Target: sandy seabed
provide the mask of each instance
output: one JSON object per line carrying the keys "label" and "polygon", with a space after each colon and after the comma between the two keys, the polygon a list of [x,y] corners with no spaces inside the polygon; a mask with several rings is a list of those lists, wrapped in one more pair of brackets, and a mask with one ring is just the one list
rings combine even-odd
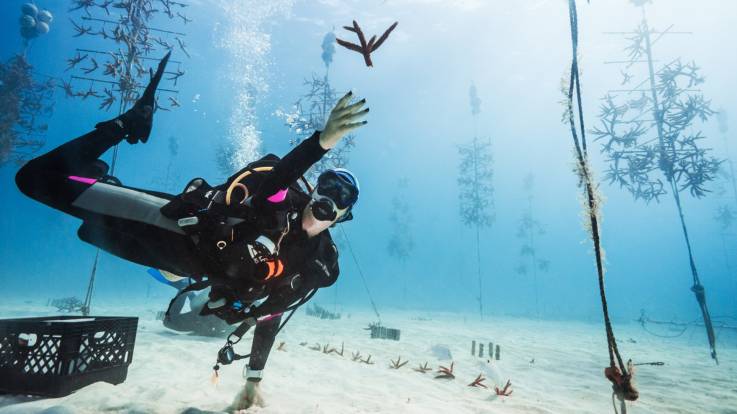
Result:
{"label": "sandy seabed", "polygon": [[[272,350],[261,387],[266,406],[250,408],[247,413],[458,413],[613,413],[610,387],[602,372],[608,361],[603,325],[578,322],[489,317],[483,322],[471,315],[399,310],[382,314],[385,326],[401,329],[401,341],[370,339],[365,327],[376,318],[369,312],[353,312],[334,322],[307,317],[300,309],[276,340],[285,342],[284,351]],[[139,315],[140,321],[134,355],[125,384],[95,383],[64,398],[50,399],[0,395],[0,414],[21,413],[65,414],[70,413],[222,413],[242,386],[242,363],[221,368],[219,384],[210,382],[216,354],[224,339],[198,337],[169,331],[156,321],[154,309],[98,308],[99,315]],[[720,339],[720,365],[715,365],[709,358],[703,332],[693,329],[678,339],[662,339],[646,334],[638,324],[616,324],[615,330],[623,357],[639,362],[663,361],[665,366],[641,366],[635,376],[641,399],[629,405],[628,413],[692,413],[737,414],[737,337],[724,334]],[[500,344],[500,361],[471,355],[471,341]],[[437,366],[450,366],[445,349],[451,352],[456,380],[434,379]],[[0,318],[50,314],[48,307],[17,313],[6,306],[0,310]],[[310,350],[316,344],[345,349],[343,356]],[[510,397],[496,397],[494,384],[501,388],[509,378],[513,392]],[[351,361],[352,352],[372,357],[373,365]],[[481,373],[490,389],[467,387]],[[398,370],[389,369],[390,361],[399,357],[410,362]],[[250,334],[236,348],[242,354],[250,351]],[[423,374],[412,369],[426,361],[433,371]]]}

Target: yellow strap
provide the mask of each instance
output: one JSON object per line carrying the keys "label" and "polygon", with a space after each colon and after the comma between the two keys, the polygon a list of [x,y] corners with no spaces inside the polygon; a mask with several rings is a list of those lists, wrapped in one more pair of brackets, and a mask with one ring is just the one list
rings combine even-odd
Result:
{"label": "yellow strap", "polygon": [[270,171],[275,167],[271,166],[266,166],[264,167],[257,167],[246,171],[241,174],[231,183],[226,192],[225,203],[229,206],[231,202],[232,193],[234,189],[240,182],[242,180],[254,172]]}
{"label": "yellow strap", "polygon": [[[230,206],[232,197],[232,192],[239,184],[246,188],[246,194],[248,194],[248,190],[245,185],[241,184],[241,180],[242,180],[254,172],[260,172],[269,171],[273,170],[274,166],[267,166],[263,167],[258,167],[250,169],[244,172],[237,177],[229,186],[226,192],[225,202],[227,206]],[[313,188],[307,180],[306,180],[304,176],[300,177],[308,192],[308,193],[312,193]]]}

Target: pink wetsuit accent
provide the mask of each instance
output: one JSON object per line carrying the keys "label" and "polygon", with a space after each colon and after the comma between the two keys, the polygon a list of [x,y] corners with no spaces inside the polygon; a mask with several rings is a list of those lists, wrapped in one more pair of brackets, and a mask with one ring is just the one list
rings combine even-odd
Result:
{"label": "pink wetsuit accent", "polygon": [[265,316],[259,319],[258,320],[259,323],[268,321],[277,317],[281,316],[283,313],[281,312],[279,313],[273,314]]}
{"label": "pink wetsuit accent", "polygon": [[267,198],[267,200],[273,203],[279,203],[285,200],[288,190],[289,189],[282,189],[284,190],[279,190],[278,192]]}
{"label": "pink wetsuit accent", "polygon": [[92,185],[98,181],[95,179],[85,177],[75,176],[67,176],[70,180]]}

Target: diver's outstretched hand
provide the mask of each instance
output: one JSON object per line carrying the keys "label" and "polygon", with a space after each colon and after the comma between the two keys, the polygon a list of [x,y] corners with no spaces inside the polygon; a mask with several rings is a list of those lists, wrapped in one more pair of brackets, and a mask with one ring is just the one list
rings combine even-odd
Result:
{"label": "diver's outstretched hand", "polygon": [[339,142],[341,138],[350,132],[366,124],[368,122],[359,120],[369,112],[369,108],[361,109],[367,100],[363,99],[355,103],[351,104],[352,92],[349,92],[339,100],[331,112],[324,129],[320,134],[320,138],[319,142],[323,149],[331,149]]}
{"label": "diver's outstretched hand", "polygon": [[135,103],[132,108],[114,120],[99,124],[95,127],[99,128],[112,122],[122,128],[125,138],[130,144],[134,144],[140,141],[146,143],[152,130],[153,114],[156,106],[155,99],[156,90],[164,73],[166,65],[172,52],[168,52],[159,63],[156,73],[150,70],[150,75],[151,79],[143,93]]}
{"label": "diver's outstretched hand", "polygon": [[232,404],[229,408],[230,412],[239,413],[246,409],[255,405],[260,407],[264,407],[264,401],[260,391],[259,382],[247,380],[245,386],[238,394]]}

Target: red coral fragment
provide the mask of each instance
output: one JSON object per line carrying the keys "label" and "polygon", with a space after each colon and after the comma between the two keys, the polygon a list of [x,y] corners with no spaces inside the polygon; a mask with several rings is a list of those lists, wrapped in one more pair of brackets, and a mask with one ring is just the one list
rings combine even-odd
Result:
{"label": "red coral fragment", "polygon": [[512,394],[513,390],[509,390],[509,389],[511,385],[511,380],[508,380],[506,384],[503,389],[500,390],[499,388],[495,386],[495,389],[496,395],[501,396],[509,396]]}
{"label": "red coral fragment", "polygon": [[353,26],[344,26],[344,29],[356,33],[358,37],[360,45],[348,42],[338,38],[336,38],[336,42],[340,45],[348,49],[362,54],[364,58],[367,67],[372,67],[373,65],[370,54],[379,48],[398,24],[398,22],[393,23],[377,40],[375,35],[367,42],[364,34],[357,22],[353,20]]}
{"label": "red coral fragment", "polygon": [[437,372],[439,375],[435,375],[435,379],[455,379],[455,375],[453,373],[454,363],[452,362],[449,368],[441,366],[439,368]]}

